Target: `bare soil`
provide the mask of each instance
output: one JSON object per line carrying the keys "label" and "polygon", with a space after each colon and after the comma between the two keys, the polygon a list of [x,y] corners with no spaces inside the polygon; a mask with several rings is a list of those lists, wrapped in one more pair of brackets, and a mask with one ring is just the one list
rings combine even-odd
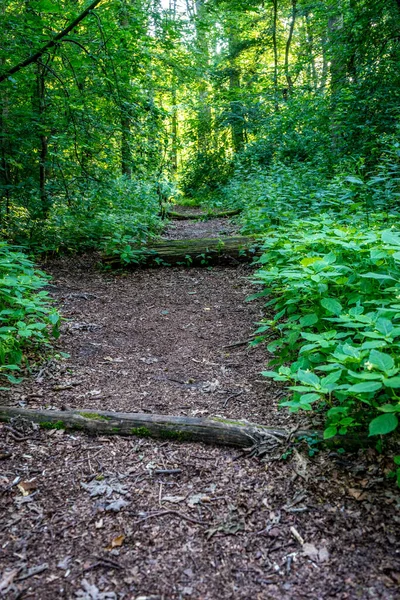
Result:
{"label": "bare soil", "polygon": [[[0,597],[51,600],[55,598],[116,599],[303,599],[395,599],[400,597],[399,494],[387,476],[391,461],[371,450],[359,455],[319,452],[310,458],[308,447],[289,448],[286,460],[263,462],[231,449],[148,439],[98,438],[56,430],[39,430],[18,421],[11,426],[0,425]],[[268,358],[265,347],[250,348],[246,343],[263,313],[262,303],[245,301],[253,289],[248,266],[195,269],[169,268],[122,273],[102,272],[96,267],[96,256],[53,260],[43,267],[54,276],[52,291],[66,320],[56,351],[69,353],[69,358],[55,358],[39,366],[28,380],[3,396],[3,402],[30,407],[62,407],[202,416],[218,415],[293,428],[301,420],[276,408],[284,391],[260,375]],[[164,237],[209,237],[235,231],[229,220],[173,223]],[[302,417],[302,425],[311,423]]]}

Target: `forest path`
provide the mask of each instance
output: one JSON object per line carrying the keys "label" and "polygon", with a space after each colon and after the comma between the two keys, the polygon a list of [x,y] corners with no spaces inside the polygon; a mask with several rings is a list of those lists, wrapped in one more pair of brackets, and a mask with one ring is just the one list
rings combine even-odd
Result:
{"label": "forest path", "polygon": [[[216,599],[395,598],[398,569],[395,562],[396,526],[396,497],[380,475],[385,466],[373,452],[363,461],[320,454],[310,460],[306,452],[294,452],[290,460],[264,464],[230,449],[145,439],[97,438],[55,430],[26,431],[22,437],[1,425],[1,447],[10,454],[2,459],[2,546],[0,550],[0,590],[7,589],[7,598],[32,598],[139,599]],[[253,289],[248,280],[250,266],[140,270],[123,274],[98,272],[91,259],[73,257],[50,262],[45,268],[53,275],[54,293],[67,320],[57,348],[71,355],[65,362],[51,361],[7,398],[9,403],[34,408],[45,406],[163,413],[199,416],[217,415],[288,426],[294,418],[275,410],[280,390],[258,375],[265,363],[265,349],[229,344],[247,340],[261,314],[261,304],[244,302]],[[164,236],[216,235],[233,227],[229,221],[174,223]]]}

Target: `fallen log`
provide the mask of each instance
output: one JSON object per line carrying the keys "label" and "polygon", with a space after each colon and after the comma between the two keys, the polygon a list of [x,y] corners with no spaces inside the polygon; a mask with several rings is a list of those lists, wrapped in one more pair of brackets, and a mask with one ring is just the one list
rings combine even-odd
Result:
{"label": "fallen log", "polygon": [[[231,237],[166,240],[151,243],[151,245],[141,249],[132,249],[135,260],[129,266],[141,265],[152,266],[178,265],[187,266],[196,265],[207,266],[211,264],[225,264],[231,262],[251,262],[254,257],[261,254],[255,238],[243,236],[229,236]],[[119,255],[107,255],[103,257],[103,262],[112,266],[127,265],[127,261],[122,261]]]}
{"label": "fallen log", "polygon": [[293,431],[251,423],[244,420],[232,420],[219,417],[202,418],[138,413],[124,413],[104,411],[94,411],[90,409],[56,410],[27,409],[14,407],[0,406],[0,421],[13,423],[21,419],[36,423],[46,429],[62,429],[86,432],[95,435],[113,435],[149,437],[186,442],[202,442],[207,444],[233,446],[243,448],[277,447],[288,442],[302,439],[314,443],[322,443],[327,446],[354,449],[365,446],[368,442],[368,438],[359,435],[349,436],[339,436],[324,441],[322,432],[304,429]]}
{"label": "fallen log", "polygon": [[217,212],[202,212],[198,213],[192,212],[183,212],[167,210],[166,215],[169,218],[175,220],[196,220],[216,218],[226,218],[234,216],[239,214],[243,209],[235,209],[233,210],[229,210]]}

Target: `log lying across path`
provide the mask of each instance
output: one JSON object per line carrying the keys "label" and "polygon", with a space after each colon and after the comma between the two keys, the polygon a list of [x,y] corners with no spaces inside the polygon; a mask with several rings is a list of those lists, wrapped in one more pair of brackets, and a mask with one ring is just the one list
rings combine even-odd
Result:
{"label": "log lying across path", "polygon": [[240,214],[242,209],[237,209],[233,210],[229,210],[217,212],[193,212],[187,211],[183,212],[168,210],[167,209],[166,216],[174,220],[197,220],[213,218],[226,218],[234,216]]}
{"label": "log lying across path", "polygon": [[[204,419],[191,417],[135,413],[122,413],[79,409],[63,411],[59,410],[39,410],[0,406],[0,421],[15,423],[14,419],[20,418],[39,424],[42,428],[53,429],[62,429],[87,432],[96,435],[116,435],[160,438],[166,440],[171,440],[201,442],[209,444],[233,446],[241,448],[272,445],[273,448],[289,441],[305,439],[314,443],[323,441],[322,432],[307,430],[298,430],[291,432],[287,430],[255,424],[245,421],[236,421],[217,417]],[[352,449],[364,446],[366,440],[358,436],[339,436],[324,443],[330,447],[345,447]]]}
{"label": "log lying across path", "polygon": [[[231,262],[251,262],[255,256],[261,254],[255,238],[243,236],[231,236],[229,237],[170,240],[166,240],[153,243],[137,252],[138,264],[149,266],[182,265],[187,266],[196,265],[225,264]],[[118,256],[105,256],[102,261],[111,265],[119,265],[121,261]]]}

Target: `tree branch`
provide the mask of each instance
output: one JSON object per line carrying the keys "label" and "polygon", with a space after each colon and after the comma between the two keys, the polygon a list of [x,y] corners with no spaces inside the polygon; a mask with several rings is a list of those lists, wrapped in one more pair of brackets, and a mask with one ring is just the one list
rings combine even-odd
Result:
{"label": "tree branch", "polygon": [[35,62],[48,50],[53,47],[82,21],[102,0],[93,0],[93,2],[67,27],[56,35],[53,39],[48,42],[39,50],[37,52],[13,67],[0,76],[0,83],[16,72]]}

